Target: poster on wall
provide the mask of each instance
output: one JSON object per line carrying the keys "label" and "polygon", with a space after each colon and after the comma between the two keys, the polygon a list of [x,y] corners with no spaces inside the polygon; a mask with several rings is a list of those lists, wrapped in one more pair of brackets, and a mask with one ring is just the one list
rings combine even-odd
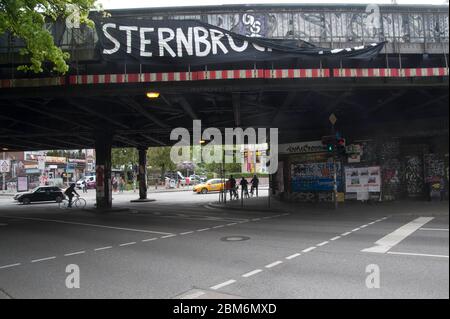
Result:
{"label": "poster on wall", "polygon": [[356,193],[381,192],[381,171],[379,166],[373,166],[369,167],[359,167],[355,168],[345,167],[345,177],[346,193]]}
{"label": "poster on wall", "polygon": [[[334,170],[332,162],[320,162],[316,163],[296,163],[292,164],[292,182],[291,186],[293,192],[305,192],[328,191],[332,191],[334,188]],[[341,167],[340,162],[336,163],[337,175],[337,187],[340,188],[342,183],[341,172]]]}
{"label": "poster on wall", "polygon": [[17,191],[20,192],[25,192],[29,190],[28,176],[20,176],[18,177],[17,178]]}

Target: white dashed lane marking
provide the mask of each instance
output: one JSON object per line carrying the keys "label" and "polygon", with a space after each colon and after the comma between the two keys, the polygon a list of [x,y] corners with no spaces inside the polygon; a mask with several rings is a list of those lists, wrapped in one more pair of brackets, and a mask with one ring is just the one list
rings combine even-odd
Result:
{"label": "white dashed lane marking", "polygon": [[52,257],[48,257],[39,259],[32,260],[31,263],[41,262],[44,261],[56,259],[56,256],[50,256]]}
{"label": "white dashed lane marking", "polygon": [[0,265],[0,269],[12,268],[13,267],[19,266],[22,264],[20,263],[14,263],[16,264],[12,264],[1,266]]}
{"label": "white dashed lane marking", "polygon": [[156,240],[159,238],[153,237],[155,238],[150,238],[142,240],[142,242],[147,242]]}
{"label": "white dashed lane marking", "polygon": [[264,267],[266,268],[272,268],[283,263],[282,261],[276,261],[274,262],[269,264]]}
{"label": "white dashed lane marking", "polygon": [[185,232],[179,233],[179,235],[185,235],[194,233],[194,231],[189,231]]}
{"label": "white dashed lane marking", "polygon": [[329,241],[325,241],[316,245],[319,247],[323,246],[329,243]]}
{"label": "white dashed lane marking", "polygon": [[136,242],[127,242],[129,243],[125,243],[118,245],[121,247],[128,246],[136,244]]}
{"label": "white dashed lane marking", "polygon": [[214,286],[210,287],[210,289],[215,290],[217,290],[224,287],[232,284],[236,282],[237,281],[232,279],[227,281]]}
{"label": "white dashed lane marking", "polygon": [[306,253],[307,253],[317,248],[315,246],[311,246],[313,247],[310,247],[306,249],[305,249],[301,252]]}
{"label": "white dashed lane marking", "polygon": [[264,270],[258,269],[251,271],[242,275],[242,277],[247,278],[257,274],[263,271]]}
{"label": "white dashed lane marking", "polygon": [[86,252],[84,251],[78,251],[76,252],[64,254],[64,256],[71,256],[76,255],[83,254]]}
{"label": "white dashed lane marking", "polygon": [[201,232],[206,231],[211,229],[209,228],[204,228],[202,229],[198,229],[197,232]]}
{"label": "white dashed lane marking", "polygon": [[205,295],[205,292],[199,291],[200,292],[196,292],[185,296],[181,299],[195,299],[203,295]]}
{"label": "white dashed lane marking", "polygon": [[352,233],[350,232],[346,232],[340,235],[342,236],[346,236]]}
{"label": "white dashed lane marking", "polygon": [[114,247],[110,246],[104,246],[106,247],[95,248],[94,251],[100,251],[110,249]]}
{"label": "white dashed lane marking", "polygon": [[297,257],[301,255],[300,253],[296,253],[287,257],[285,258],[289,260],[290,260]]}
{"label": "white dashed lane marking", "polygon": [[167,235],[160,237],[161,239],[174,237],[177,235],[175,234],[170,234],[172,235]]}
{"label": "white dashed lane marking", "polygon": [[332,238],[331,237],[330,241],[334,241],[340,238],[341,238],[341,236],[337,236]]}

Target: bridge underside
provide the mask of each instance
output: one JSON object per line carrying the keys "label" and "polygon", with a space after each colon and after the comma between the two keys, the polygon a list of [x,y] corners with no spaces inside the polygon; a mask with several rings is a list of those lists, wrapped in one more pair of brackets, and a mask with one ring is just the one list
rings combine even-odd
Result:
{"label": "bridge underside", "polygon": [[[195,81],[187,83],[151,83],[105,84],[51,87],[2,89],[0,100],[0,146],[12,150],[74,149],[95,147],[95,132],[106,131],[113,135],[112,145],[116,147],[142,147],[168,145],[175,143],[169,139],[171,130],[177,127],[192,128],[192,119],[201,119],[203,128],[212,127],[223,129],[229,127],[278,127],[280,131],[280,143],[316,138],[329,133],[328,116],[333,112],[338,118],[337,126],[348,138],[378,135],[401,136],[419,134],[448,134],[448,77],[431,77],[433,78],[369,79],[341,78],[337,79],[257,79],[235,80]],[[161,93],[158,99],[150,99],[145,96],[147,91],[157,91]]]}

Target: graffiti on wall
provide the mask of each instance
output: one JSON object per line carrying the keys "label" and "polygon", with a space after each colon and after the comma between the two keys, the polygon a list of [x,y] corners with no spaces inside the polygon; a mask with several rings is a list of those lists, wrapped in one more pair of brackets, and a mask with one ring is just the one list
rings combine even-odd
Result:
{"label": "graffiti on wall", "polygon": [[405,159],[405,180],[407,195],[410,197],[417,197],[423,195],[424,190],[423,167],[422,159],[418,156],[407,156]]}
{"label": "graffiti on wall", "polygon": [[207,15],[207,22],[225,29],[248,36],[284,38],[293,38],[313,42],[369,42],[373,41],[422,42],[425,38],[430,42],[440,42],[444,38],[448,40],[449,33],[448,20],[448,14],[395,13],[382,12],[378,7],[369,5],[365,10],[348,12],[337,11],[333,12],[316,11],[283,13],[277,12],[270,13],[266,12],[257,12],[252,10],[239,13],[212,15]]}
{"label": "graffiti on wall", "polygon": [[443,158],[437,154],[425,154],[424,157],[425,177],[425,181],[429,181],[433,179],[437,179],[444,178],[445,176],[445,165],[444,158]]}
{"label": "graffiti on wall", "polygon": [[401,196],[402,184],[402,179],[401,162],[397,159],[391,159],[384,162],[382,168],[382,180],[383,200],[393,200],[397,199]]}

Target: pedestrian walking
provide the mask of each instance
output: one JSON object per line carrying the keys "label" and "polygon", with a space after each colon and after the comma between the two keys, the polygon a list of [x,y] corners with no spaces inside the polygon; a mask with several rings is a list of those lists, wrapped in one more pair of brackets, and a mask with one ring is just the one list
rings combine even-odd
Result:
{"label": "pedestrian walking", "polygon": [[244,198],[245,195],[245,198],[249,198],[248,186],[248,182],[243,176],[240,182],[241,190],[241,196]]}
{"label": "pedestrian walking", "polygon": [[256,196],[258,196],[259,179],[256,174],[255,176],[254,174],[254,176],[251,181],[251,195],[254,196],[255,194],[255,190],[256,192]]}
{"label": "pedestrian walking", "polygon": [[237,199],[238,199],[238,196],[236,188],[237,184],[237,182],[232,175],[231,175],[228,182],[229,183],[230,199],[230,200]]}
{"label": "pedestrian walking", "polygon": [[124,192],[125,184],[126,183],[123,177],[121,177],[119,181],[119,189],[120,193],[123,193]]}
{"label": "pedestrian walking", "polygon": [[116,177],[114,175],[112,182],[114,192],[117,192],[118,188],[118,181]]}
{"label": "pedestrian walking", "polygon": [[82,189],[83,193],[87,193],[87,182],[85,178],[82,182]]}

